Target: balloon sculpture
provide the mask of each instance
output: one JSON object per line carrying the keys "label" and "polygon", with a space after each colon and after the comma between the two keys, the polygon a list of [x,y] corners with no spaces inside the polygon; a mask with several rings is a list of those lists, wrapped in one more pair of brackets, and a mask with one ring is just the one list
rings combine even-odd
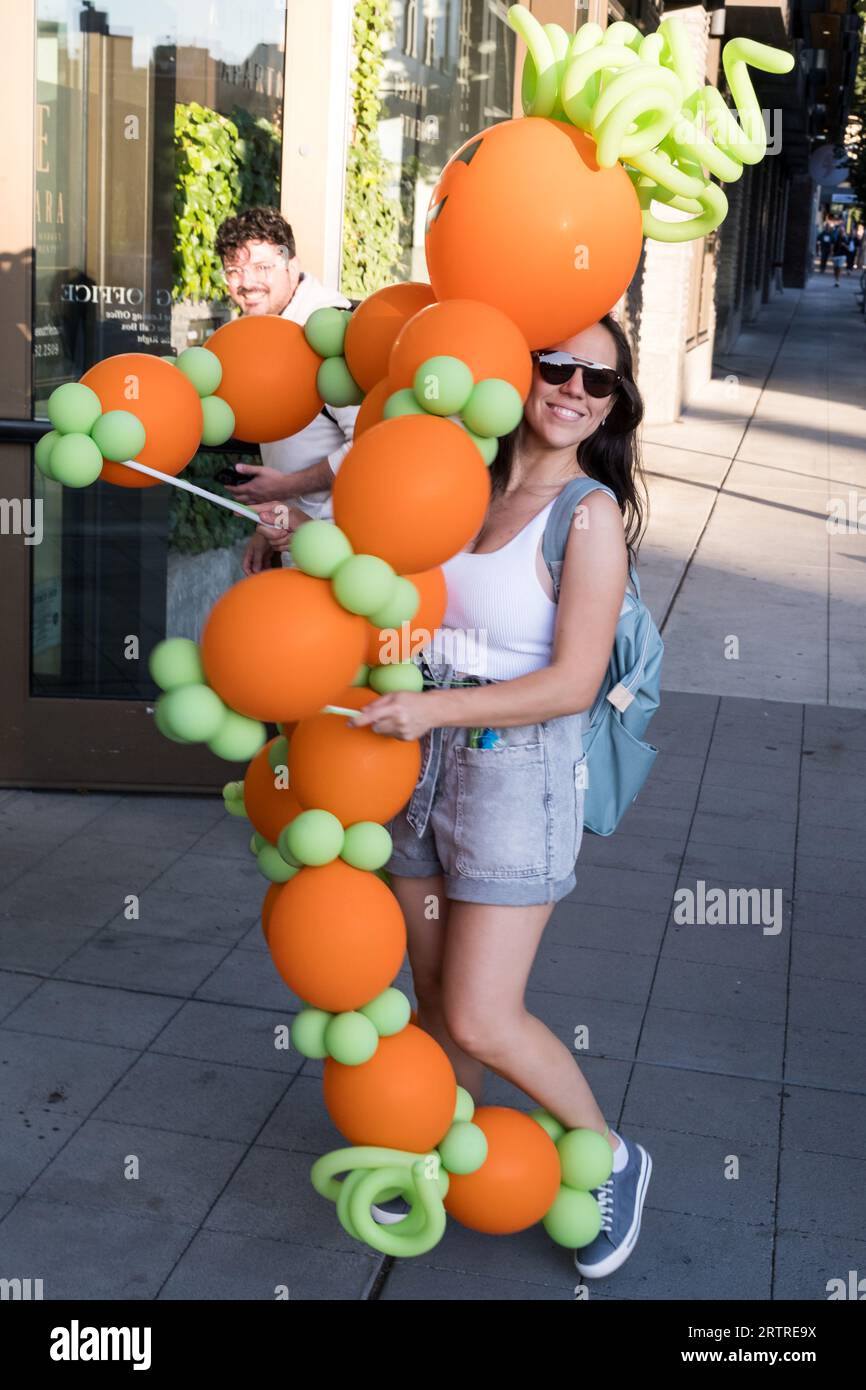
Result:
{"label": "balloon sculpture", "polygon": [[[319,309],[302,328],[279,317],[239,318],[172,360],[134,353],[108,358],[50,397],[51,429],[36,448],[36,464],[46,476],[74,488],[101,479],[126,488],[173,482],[202,443],[279,440],[307,426],[325,403],[362,403],[354,443],[334,481],[334,523],[310,520],[292,538],[293,567],[245,577],[216,602],[199,643],[168,638],[151,653],[158,730],[178,743],[203,742],[220,758],[250,762],[244,779],[224,788],[226,811],[250,819],[252,852],[268,881],[261,922],[276,970],[304,1004],[291,1026],[291,1042],[305,1057],[323,1059],[325,1107],[349,1145],[317,1160],[310,1177],[349,1235],[388,1255],[421,1255],[441,1240],[448,1214],[472,1229],[501,1235],[542,1222],[554,1241],[578,1249],[597,1235],[602,1217],[593,1191],[610,1177],[613,1156],[605,1138],[590,1129],[567,1129],[550,1113],[474,1105],[437,1041],[417,1025],[407,997],[390,984],[404,961],[407,929],[384,872],[392,847],[385,823],[407,803],[419,774],[421,746],[348,725],[345,717],[384,691],[421,689],[420,670],[411,657],[442,621],[446,597],[441,565],[470,541],[485,517],[497,440],[518,425],[531,382],[531,351],[576,334],[614,307],[636,270],[643,234],[673,241],[704,235],[723,220],[726,198],[709,174],[731,181],[766,151],[765,131],[747,67],[786,73],[794,58],[762,44],[734,39],[723,51],[724,68],[742,124],[714,88],[697,83],[685,30],[672,18],[646,37],[629,23],[585,24],[573,38],[517,5],[508,14],[529,49],[522,82],[526,116],[481,131],[454,153],[432,195],[425,236],[431,285],[393,285],[372,295],[353,313]],[[388,1228],[375,1222],[370,1206],[399,1194],[409,1201],[409,1215]],[[660,202],[685,216],[663,221],[651,209]],[[267,720],[282,731],[266,742]]]}

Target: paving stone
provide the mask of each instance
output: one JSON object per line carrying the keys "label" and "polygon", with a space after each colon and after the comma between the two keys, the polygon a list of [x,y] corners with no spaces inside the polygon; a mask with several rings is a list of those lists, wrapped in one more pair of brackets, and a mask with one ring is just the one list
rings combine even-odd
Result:
{"label": "paving stone", "polygon": [[121,910],[108,925],[114,930],[128,935],[143,932],[150,936],[164,936],[210,944],[234,944],[248,934],[251,924],[255,924],[261,934],[260,914],[262,901],[253,897],[248,901],[212,897],[204,894],[178,892],[173,889],[154,886],[139,894],[138,919],[129,921]]}
{"label": "paving stone", "polygon": [[866,954],[858,940],[839,936],[832,936],[799,928],[792,934],[792,975],[809,979],[824,979],[851,983],[866,984]]}
{"label": "paving stone", "polygon": [[783,1109],[783,1146],[788,1150],[798,1149],[813,1153],[832,1154],[866,1161],[866,1095],[788,1084],[785,1089]]}
{"label": "paving stone", "polygon": [[340,1254],[358,1251],[358,1244],[344,1232],[337,1218],[335,1204],[317,1193],[310,1181],[310,1155],[256,1146],[249,1151],[205,1221],[203,1229],[309,1245]]}
{"label": "paving stone", "polygon": [[626,1264],[608,1279],[587,1281],[590,1300],[647,1300],[693,1302],[766,1301],[770,1298],[773,1254],[773,1227],[759,1226],[723,1219],[656,1209],[651,1179],[638,1245]]}
{"label": "paving stone", "polygon": [[672,1009],[681,1008],[687,1003],[690,1010],[731,1019],[758,1020],[783,1025],[786,1017],[786,981],[781,973],[715,964],[710,973],[704,964],[668,957],[659,962],[650,997],[652,1006]]}
{"label": "paving stone", "polygon": [[287,1009],[294,1013],[302,1007],[302,1001],[291,991],[277,971],[270,954],[235,948],[221,962],[195,991],[196,998],[232,1004],[247,1005],[283,1012]]}
{"label": "paving stone", "polygon": [[309,1245],[214,1231],[200,1231],[183,1254],[159,1293],[159,1300],[233,1300],[278,1301],[281,1297],[292,1303],[300,1301],[357,1301],[366,1299],[385,1258],[359,1250],[343,1251],[337,1260],[330,1250],[319,1250]]}
{"label": "paving stone", "polygon": [[122,987],[134,983],[138,988],[168,995],[184,996],[204,983],[226,956],[226,945],[207,945],[182,939],[152,936],[144,932],[119,931],[108,926],[89,940],[56,970],[56,974],[65,979]]}
{"label": "paving stone", "polygon": [[0,891],[0,925],[5,929],[7,921],[32,920],[86,927],[94,930],[102,926],[124,905],[124,888],[119,884],[94,877],[85,878],[63,875],[47,876],[38,865],[15,880],[11,886]]}
{"label": "paving stone", "polygon": [[198,1226],[244,1154],[245,1145],[136,1126],[93,1120],[85,1121],[35,1182],[28,1194],[39,1199]]}
{"label": "paving stone", "polygon": [[290,1028],[295,1015],[287,1009],[281,1012],[194,1000],[183,1005],[150,1046],[150,1052],[266,1069],[287,1077],[299,1070],[305,1058],[293,1048],[275,1045],[276,1039],[282,1040],[284,1030]]}
{"label": "paving stone", "polygon": [[179,857],[180,852],[175,846],[133,841],[125,842],[116,836],[97,836],[91,826],[84,832],[72,836],[42,858],[39,865],[39,871],[55,879],[79,879],[92,877],[106,883],[116,884],[124,890],[119,896],[122,903],[124,893],[140,893],[145,886],[163,873]]}
{"label": "paving stone", "polygon": [[564,1277],[560,1287],[501,1277],[497,1278],[439,1269],[416,1258],[411,1260],[396,1260],[379,1295],[379,1301],[425,1301],[429,1300],[462,1302],[468,1301],[571,1301],[575,1296]]}
{"label": "paving stone", "polygon": [[138,1050],[147,1046],[179,1008],[178,1000],[148,993],[94,986],[56,979],[43,982],[4,1021],[4,1026],[15,1031],[106,1044]]}
{"label": "paving stone", "polygon": [[793,858],[796,840],[796,829],[793,822],[779,821],[753,812],[749,814],[726,814],[698,809],[695,815],[690,833],[690,841],[695,845],[710,845],[738,848],[761,853],[769,851]]}
{"label": "paving stone", "polygon": [[0,970],[0,1021],[4,1020],[25,998],[39,987],[40,983],[39,977],[35,975],[4,970]]}
{"label": "paving stone", "polygon": [[581,865],[579,860],[576,871],[576,888],[562,901],[568,903],[608,904],[613,901],[619,906],[653,911],[671,903],[676,877],[676,872],[654,873]]}
{"label": "paving stone", "polygon": [[123,1124],[136,1124],[209,1138],[251,1143],[286,1088],[286,1080],[277,1073],[147,1053],[140,1057],[121,1082],[94,1112],[94,1117]]}
{"label": "paving stone", "polygon": [[632,1127],[658,1126],[671,1133],[695,1134],[719,1139],[729,1146],[772,1146],[778,1140],[781,1087],[778,1083],[703,1071],[690,1071],[680,1066],[655,1066],[639,1062],[633,1067],[622,1122],[628,1138]]}
{"label": "paving stone", "polygon": [[0,1192],[22,1196],[83,1121],[82,1115],[64,1113],[52,1105],[40,1105],[32,1102],[28,1105],[4,1105],[0,1112],[0,1132],[2,1136],[0,1147]]}
{"label": "paving stone", "polygon": [[[853,1238],[850,1233],[838,1237],[823,1233],[807,1234],[798,1231],[780,1230],[776,1239],[774,1264],[775,1272],[773,1296],[776,1300],[823,1301],[839,1290],[839,1284],[831,1281],[841,1281],[847,1299],[852,1281],[856,1289],[858,1277],[862,1278],[866,1265],[866,1240]],[[853,1268],[854,1280],[849,1278]],[[857,1296],[862,1299],[862,1291]]]}
{"label": "paving stone", "polygon": [[100,927],[89,925],[73,925],[52,915],[38,920],[22,917],[16,920],[0,919],[0,965],[11,971],[20,971],[35,979],[49,975],[97,933]]}
{"label": "paving stone", "polygon": [[133,1063],[135,1053],[128,1049],[11,1031],[3,1027],[0,1031],[0,1102],[5,1112],[27,1111],[49,1105],[58,1113],[70,1116],[86,1116]]}
{"label": "paving stone", "polygon": [[0,848],[0,889],[10,886],[25,873],[45,858],[47,848],[43,847],[26,848],[19,845],[14,849]]}
{"label": "paving stone", "polygon": [[866,937],[866,913],[863,908],[863,903],[854,897],[827,893],[805,892],[798,887],[796,895],[793,922],[793,931],[804,928],[810,932],[847,937],[858,940]]}
{"label": "paving stone", "polygon": [[799,891],[823,894],[832,892],[836,896],[850,896],[857,899],[866,916],[866,859],[860,862],[853,860],[831,860],[825,857],[799,853],[797,857],[797,882]]}
{"label": "paving stone", "polygon": [[797,975],[792,977],[790,984],[789,1023],[794,1028],[819,1031],[827,1020],[831,1020],[835,1031],[862,1035],[866,1034],[866,1010],[864,1006],[863,984],[835,979],[811,978]]}
{"label": "paving stone", "polygon": [[193,1234],[196,1228],[108,1211],[102,1211],[23,1197],[5,1218],[2,1224],[4,1268],[29,1272],[27,1277],[43,1279],[44,1299],[80,1302],[85,1292],[91,1300],[152,1300]]}
{"label": "paving stone", "polygon": [[190,850],[173,863],[158,879],[160,889],[173,890],[188,894],[202,893],[209,897],[221,897],[240,902],[254,912],[260,907],[266,885],[253,857],[241,858],[214,853],[206,854]]}
{"label": "paving stone", "polygon": [[678,871],[684,848],[679,842],[618,832],[610,837],[587,836],[581,849],[580,864],[651,872]]}
{"label": "paving stone", "polygon": [[558,905],[544,933],[543,941],[545,951],[548,944],[592,948],[653,957],[657,955],[664,931],[668,912],[668,907],[651,914],[642,909],[613,907],[600,904],[589,904],[564,901]]}
{"label": "paving stone", "polygon": [[667,928],[660,956],[661,960],[678,960],[689,961],[708,967],[721,966],[763,971],[786,972],[788,968],[790,934],[784,930],[777,935],[765,934],[760,926],[747,925],[719,926],[702,924],[678,926],[672,923]]}
{"label": "paving stone", "polygon": [[784,1031],[781,1025],[750,1019],[734,1019],[651,1005],[647,1009],[638,1054],[638,1061],[721,1071],[737,1076],[772,1078],[781,1077]]}
{"label": "paving stone", "polygon": [[790,892],[794,869],[794,855],[764,849],[736,847],[698,840],[692,833],[682,863],[681,878],[699,877],[739,882],[746,887],[757,886],[771,888],[778,887]]}
{"label": "paving stone", "polygon": [[285,1091],[257,1138],[257,1146],[295,1151],[315,1158],[323,1154],[346,1146],[346,1140],[332,1123],[325,1107],[321,1078],[300,1073]]}
{"label": "paving stone", "polygon": [[866,1237],[866,1159],[792,1149],[781,1152],[778,1206],[778,1225],[785,1230],[796,1230],[819,1237],[834,1236],[858,1239]]}
{"label": "paving stone", "polygon": [[[641,1144],[651,1157],[653,1167],[647,1199],[655,1209],[712,1219],[723,1218],[737,1224],[773,1227],[777,1164],[777,1145],[760,1146],[732,1143],[729,1136],[718,1137],[670,1132],[655,1126],[633,1126],[627,1137]],[[728,1176],[736,1170],[738,1177]]]}
{"label": "paving stone", "polygon": [[567,996],[579,992],[595,998],[638,1004],[645,1000],[651,983],[654,963],[649,955],[632,957],[624,953],[579,946],[559,946],[551,943],[537,956],[529,978],[530,988]]}
{"label": "paving stone", "polygon": [[821,1086],[839,1090],[863,1091],[863,1053],[864,1045],[862,1033],[836,1032],[825,1024],[820,1028],[802,1028],[788,1024],[785,1066],[785,1081],[808,1086]]}

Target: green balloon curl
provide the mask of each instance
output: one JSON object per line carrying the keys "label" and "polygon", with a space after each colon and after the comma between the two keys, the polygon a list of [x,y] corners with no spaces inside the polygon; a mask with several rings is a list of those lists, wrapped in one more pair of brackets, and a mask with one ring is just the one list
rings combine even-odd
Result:
{"label": "green balloon curl", "polygon": [[[369,1146],[336,1150],[319,1158],[312,1166],[310,1175],[313,1186],[323,1196],[336,1203],[338,1218],[347,1234],[385,1255],[411,1257],[427,1253],[441,1240],[446,1228],[446,1215],[443,1203],[449,1184],[448,1175],[436,1151],[426,1154]],[[372,1218],[371,1205],[389,1200],[400,1193],[410,1205],[411,1211],[394,1227],[381,1226]],[[335,1176],[341,1172],[348,1174],[341,1183]]]}
{"label": "green balloon curl", "polygon": [[[727,43],[722,52],[723,67],[739,119],[735,118],[717,89],[698,82],[686,28],[674,17],[664,19],[655,33],[644,36],[633,24],[619,20],[605,29],[588,22],[572,37],[556,24],[542,25],[523,5],[511,6],[507,22],[527,44],[522,93],[525,114],[567,121],[595,138],[598,164],[606,169],[621,161],[637,192],[645,235],[659,241],[682,242],[704,236],[720,225],[729,207],[724,193],[708,175],[730,183],[740,177],[745,164],[756,164],[765,156],[767,140],[762,112],[747,68],[775,74],[789,73],[795,61],[791,53],[751,40],[736,37]],[[684,221],[663,221],[651,211],[655,201],[691,215]]]}

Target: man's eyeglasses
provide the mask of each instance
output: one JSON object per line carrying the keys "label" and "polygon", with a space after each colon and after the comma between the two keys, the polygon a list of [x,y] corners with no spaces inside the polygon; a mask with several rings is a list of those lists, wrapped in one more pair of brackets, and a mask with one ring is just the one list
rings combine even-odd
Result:
{"label": "man's eyeglasses", "polygon": [[582,370],[583,387],[587,394],[595,398],[609,397],[623,380],[622,375],[604,364],[578,358],[567,352],[556,350],[539,350],[532,353],[533,359],[537,362],[542,379],[550,385],[562,385],[570,380],[579,366]]}
{"label": "man's eyeglasses", "polygon": [[250,274],[257,278],[269,280],[277,270],[285,266],[287,257],[282,256],[277,260],[270,260],[255,262],[248,262],[242,266],[224,268],[223,275],[227,283],[233,286],[241,283],[246,275]]}

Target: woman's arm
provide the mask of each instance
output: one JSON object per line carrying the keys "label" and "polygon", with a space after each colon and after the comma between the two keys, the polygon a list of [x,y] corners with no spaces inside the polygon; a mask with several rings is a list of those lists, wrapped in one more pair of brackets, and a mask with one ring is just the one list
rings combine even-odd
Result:
{"label": "woman's arm", "polygon": [[488,686],[387,695],[369,703],[352,725],[373,725],[377,731],[405,739],[416,738],[432,727],[506,727],[530,724],[587,709],[596,696],[609,662],[627,578],[628,562],[620,510],[608,495],[596,490],[581,504],[589,524],[571,529],[563,565],[553,652],[550,665],[527,675]]}

